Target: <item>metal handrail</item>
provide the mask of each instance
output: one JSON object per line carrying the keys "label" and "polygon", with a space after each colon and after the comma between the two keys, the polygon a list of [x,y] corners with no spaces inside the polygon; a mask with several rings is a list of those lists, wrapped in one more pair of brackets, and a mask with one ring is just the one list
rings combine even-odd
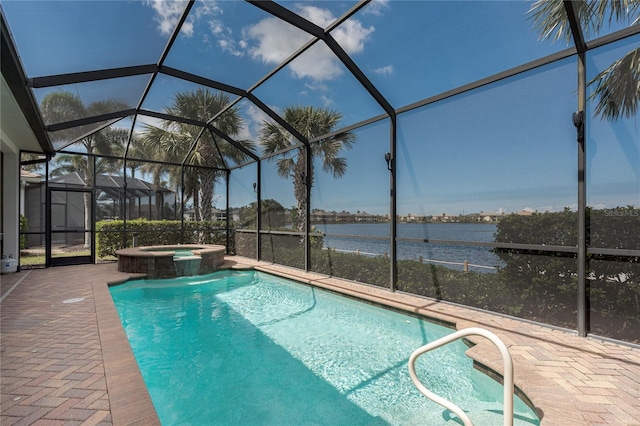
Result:
{"label": "metal handrail", "polygon": [[453,412],[462,420],[465,426],[474,426],[471,421],[461,408],[452,402],[437,395],[428,390],[422,383],[417,376],[415,370],[415,362],[418,357],[429,351],[469,335],[477,335],[482,336],[490,340],[499,350],[503,359],[503,384],[504,388],[503,397],[503,406],[504,426],[513,426],[513,421],[514,389],[513,364],[511,356],[506,346],[496,335],[489,331],[481,328],[473,327],[461,330],[427,344],[415,350],[410,356],[408,365],[411,378],[414,384],[423,395]]}

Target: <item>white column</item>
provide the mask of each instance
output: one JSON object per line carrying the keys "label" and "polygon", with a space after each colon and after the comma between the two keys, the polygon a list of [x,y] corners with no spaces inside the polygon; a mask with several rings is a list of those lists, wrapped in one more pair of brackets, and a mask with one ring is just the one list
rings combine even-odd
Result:
{"label": "white column", "polygon": [[18,153],[3,150],[2,173],[2,200],[3,204],[2,209],[2,229],[3,233],[2,246],[2,255],[12,255],[12,257],[17,258],[19,253],[19,161],[20,157]]}

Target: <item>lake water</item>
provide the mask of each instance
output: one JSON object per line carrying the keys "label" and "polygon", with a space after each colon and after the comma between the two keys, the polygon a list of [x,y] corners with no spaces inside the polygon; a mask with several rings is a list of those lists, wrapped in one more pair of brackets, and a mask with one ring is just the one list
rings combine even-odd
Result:
{"label": "lake water", "polygon": [[[481,272],[495,272],[495,267],[504,265],[489,247],[424,242],[423,240],[440,240],[490,243],[494,241],[494,235],[497,228],[495,224],[442,223],[399,223],[397,227],[397,238],[418,239],[422,241],[398,241],[397,250],[397,260],[421,260],[425,263],[441,264],[454,269],[462,269],[465,261],[469,262],[469,270]],[[359,251],[361,255],[376,256],[388,255],[391,251],[390,232],[390,223],[350,223],[348,224],[316,224],[312,226],[326,234],[324,238],[324,248],[330,248],[339,251],[354,252]]]}

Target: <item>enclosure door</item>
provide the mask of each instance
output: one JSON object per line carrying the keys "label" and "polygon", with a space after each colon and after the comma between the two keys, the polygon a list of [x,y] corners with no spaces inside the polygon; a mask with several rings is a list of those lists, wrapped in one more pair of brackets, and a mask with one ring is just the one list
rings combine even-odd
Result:
{"label": "enclosure door", "polygon": [[49,231],[47,249],[47,266],[83,264],[93,263],[95,258],[95,251],[93,241],[93,200],[92,191],[49,188]]}

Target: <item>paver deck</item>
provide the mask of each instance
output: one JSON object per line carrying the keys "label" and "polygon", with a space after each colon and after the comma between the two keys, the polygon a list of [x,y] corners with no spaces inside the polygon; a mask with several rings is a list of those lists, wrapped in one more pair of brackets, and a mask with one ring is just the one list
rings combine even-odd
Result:
{"label": "paver deck", "polygon": [[[134,274],[118,273],[116,263],[39,269],[1,276],[0,389],[0,425],[155,425],[159,422],[105,283],[126,279]],[[640,425],[640,349],[586,338],[528,323],[355,283],[243,258],[228,257],[225,267],[242,268],[253,267],[331,289],[453,323],[459,328],[478,326],[494,332],[507,344],[514,360],[516,386],[526,394],[541,415],[543,425]],[[497,350],[482,338],[474,339],[476,345],[467,352],[481,364],[500,373],[502,363]]]}

